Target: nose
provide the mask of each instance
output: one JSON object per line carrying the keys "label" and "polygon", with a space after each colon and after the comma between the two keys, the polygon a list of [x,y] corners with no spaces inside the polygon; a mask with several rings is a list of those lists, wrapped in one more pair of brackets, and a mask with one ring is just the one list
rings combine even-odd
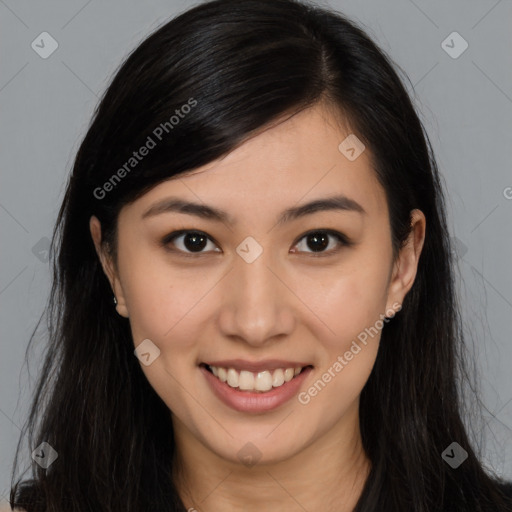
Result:
{"label": "nose", "polygon": [[236,258],[233,268],[224,281],[223,286],[219,318],[219,324],[222,334],[227,337],[235,338],[253,346],[260,346],[273,341],[280,337],[284,338],[292,333],[296,324],[295,307],[298,300],[289,288],[282,267],[270,262],[265,251],[253,262],[249,263],[240,258]]}

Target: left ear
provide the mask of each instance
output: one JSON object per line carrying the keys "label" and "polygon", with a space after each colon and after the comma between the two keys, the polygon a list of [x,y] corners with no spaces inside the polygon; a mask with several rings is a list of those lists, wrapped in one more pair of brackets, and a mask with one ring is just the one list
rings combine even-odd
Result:
{"label": "left ear", "polygon": [[426,226],[426,218],[421,210],[416,209],[411,211],[411,230],[405,245],[401,249],[398,257],[394,265],[393,272],[388,289],[388,302],[386,310],[393,309],[393,304],[398,303],[401,305],[407,292],[411,289],[416,276],[419,258],[424,245]]}

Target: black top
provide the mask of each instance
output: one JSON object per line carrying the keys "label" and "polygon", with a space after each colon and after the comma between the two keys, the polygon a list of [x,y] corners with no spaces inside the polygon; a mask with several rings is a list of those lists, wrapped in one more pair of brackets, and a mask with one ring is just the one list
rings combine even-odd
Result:
{"label": "black top", "polygon": [[509,482],[504,485],[500,486],[503,491],[507,496],[512,498],[512,482]]}
{"label": "black top", "polygon": [[510,500],[511,505],[509,510],[512,512],[512,482],[506,482],[502,484],[499,484],[499,487],[502,491]]}

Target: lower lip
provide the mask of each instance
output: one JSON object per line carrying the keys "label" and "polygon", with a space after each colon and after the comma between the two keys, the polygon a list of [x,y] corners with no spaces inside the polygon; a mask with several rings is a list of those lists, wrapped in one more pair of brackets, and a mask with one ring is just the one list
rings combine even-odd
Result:
{"label": "lower lip", "polygon": [[251,412],[256,413],[269,411],[275,409],[289,400],[298,393],[300,387],[312,369],[311,367],[304,368],[302,372],[291,380],[278,387],[263,393],[259,392],[241,391],[230,386],[226,383],[221,381],[203,366],[199,367],[213,391],[218,398],[227,405],[236,410],[242,412]]}

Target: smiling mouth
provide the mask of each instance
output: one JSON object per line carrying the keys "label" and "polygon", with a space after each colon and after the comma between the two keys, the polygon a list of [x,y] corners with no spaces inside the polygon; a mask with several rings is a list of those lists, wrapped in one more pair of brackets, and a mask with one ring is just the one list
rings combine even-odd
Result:
{"label": "smiling mouth", "polygon": [[233,389],[241,392],[264,393],[280,387],[289,382],[299,375],[307,368],[313,368],[312,365],[301,366],[290,368],[279,368],[272,370],[266,370],[255,372],[244,370],[239,371],[233,368],[229,368],[219,367],[202,363],[201,366],[216,377],[220,381],[225,383]]}

